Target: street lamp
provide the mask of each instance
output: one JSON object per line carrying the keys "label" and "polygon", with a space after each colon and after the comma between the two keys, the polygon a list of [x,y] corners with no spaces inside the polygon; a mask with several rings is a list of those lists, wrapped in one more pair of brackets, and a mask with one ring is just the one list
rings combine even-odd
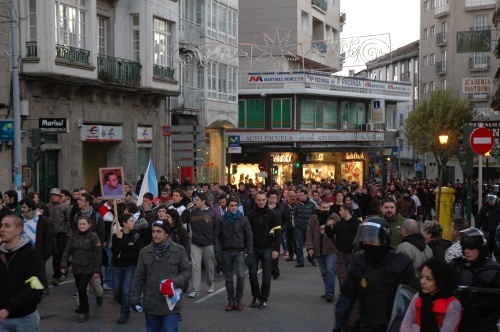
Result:
{"label": "street lamp", "polygon": [[[490,151],[488,151],[488,152],[484,154],[484,156],[486,159],[486,184],[489,185],[489,179],[488,175],[489,163]],[[487,187],[486,189],[488,189]]]}
{"label": "street lamp", "polygon": [[439,141],[441,145],[443,145],[447,144],[448,140],[448,135],[440,135],[439,137]]}
{"label": "street lamp", "polygon": [[[441,168],[439,169],[439,173],[438,192],[438,196],[437,205],[436,218],[439,222],[440,207],[441,203],[441,189],[442,185],[443,169],[446,165],[441,164]],[[439,135],[439,140],[440,144],[444,147],[447,144],[448,140],[448,135],[444,134],[443,135]]]}

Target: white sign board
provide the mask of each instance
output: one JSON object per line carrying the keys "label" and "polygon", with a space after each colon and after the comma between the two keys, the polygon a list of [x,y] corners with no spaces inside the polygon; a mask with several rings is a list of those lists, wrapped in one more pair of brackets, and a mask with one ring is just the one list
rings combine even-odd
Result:
{"label": "white sign board", "polygon": [[465,93],[476,93],[480,94],[485,93],[491,93],[493,90],[493,80],[492,78],[484,77],[477,77],[475,78],[463,78],[462,81],[462,92]]}
{"label": "white sign board", "polygon": [[242,147],[228,147],[228,151],[226,152],[231,153],[242,153]]}

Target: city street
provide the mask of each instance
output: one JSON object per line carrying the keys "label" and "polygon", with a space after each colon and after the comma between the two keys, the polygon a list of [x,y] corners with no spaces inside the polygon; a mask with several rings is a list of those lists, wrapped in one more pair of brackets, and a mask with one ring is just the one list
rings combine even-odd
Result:
{"label": "city street", "polygon": [[[333,303],[328,303],[319,297],[325,292],[318,267],[312,267],[308,262],[304,268],[294,268],[295,262],[286,262],[285,257],[281,256],[280,266],[281,276],[276,280],[272,280],[271,295],[266,309],[250,309],[251,295],[250,286],[247,275],[245,282],[244,311],[224,312],[227,302],[223,276],[216,276],[215,293],[208,294],[205,275],[202,279],[200,297],[193,299],[183,297],[182,310],[183,320],[180,324],[180,330],[187,331],[226,331],[231,330],[248,331],[327,331],[333,328]],[[119,314],[119,304],[113,301],[112,291],[108,290],[104,292],[104,305],[100,308],[96,307],[95,298],[92,294],[89,295],[90,309],[90,317],[88,322],[81,324],[77,323],[78,315],[73,311],[77,306],[76,300],[71,297],[76,290],[72,277],[62,282],[59,287],[52,287],[48,296],[43,299],[39,309],[41,317],[40,331],[64,331],[145,331],[145,320],[143,314],[132,312],[128,323],[124,325],[116,324]],[[49,280],[52,274],[50,261],[47,265]],[[335,292],[338,293],[338,282]]]}

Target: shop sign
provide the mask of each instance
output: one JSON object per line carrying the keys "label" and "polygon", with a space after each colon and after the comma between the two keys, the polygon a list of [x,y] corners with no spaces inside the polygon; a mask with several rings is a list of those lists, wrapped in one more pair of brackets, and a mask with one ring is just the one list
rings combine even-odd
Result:
{"label": "shop sign", "polygon": [[364,154],[365,153],[360,153],[360,154],[356,152],[347,152],[345,158],[347,160],[356,160],[365,159]]}
{"label": "shop sign", "polygon": [[238,154],[242,153],[242,147],[233,147],[229,146],[227,152],[230,153],[238,153]]}
{"label": "shop sign", "polygon": [[68,123],[66,118],[39,118],[39,128],[41,132],[48,133],[65,133],[69,131],[68,128]]}
{"label": "shop sign", "polygon": [[481,30],[459,31],[457,33],[457,53],[487,52],[491,52],[491,29]]}
{"label": "shop sign", "polygon": [[292,161],[292,154],[280,154],[278,155],[273,155],[273,162],[276,163],[291,163]]}
{"label": "shop sign", "polygon": [[240,145],[240,137],[238,136],[228,136],[228,141],[229,147],[239,147]]}
{"label": "shop sign", "polygon": [[463,78],[462,81],[462,93],[491,93],[493,90],[493,79],[488,77],[478,77],[474,78]]}
{"label": "shop sign", "polygon": [[85,125],[81,127],[81,140],[89,142],[121,142],[123,139],[123,132],[121,126],[114,126],[92,125]]}
{"label": "shop sign", "polygon": [[380,142],[384,141],[384,132],[348,131],[281,131],[270,134],[268,131],[250,131],[234,132],[230,131],[231,135],[240,135],[240,143],[265,143],[288,142],[312,142],[323,143],[328,142],[365,141],[371,141]]}
{"label": "shop sign", "polygon": [[152,142],[153,140],[153,129],[150,127],[137,127],[137,142]]}
{"label": "shop sign", "polygon": [[319,161],[323,161],[324,159],[324,154],[322,153],[317,153],[313,154],[306,154],[306,162]]}
{"label": "shop sign", "polygon": [[3,141],[14,141],[14,124],[13,120],[0,120],[0,140]]}

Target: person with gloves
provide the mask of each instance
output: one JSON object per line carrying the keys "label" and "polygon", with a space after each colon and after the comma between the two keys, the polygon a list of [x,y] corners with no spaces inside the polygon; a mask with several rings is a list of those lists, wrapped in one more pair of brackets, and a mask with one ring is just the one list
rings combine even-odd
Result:
{"label": "person with gloves", "polygon": [[[235,309],[239,311],[243,310],[243,301],[242,299],[244,291],[245,273],[245,265],[252,261],[253,247],[253,236],[251,226],[249,220],[238,209],[239,200],[235,197],[229,197],[227,200],[227,210],[220,220],[216,221],[215,231],[214,235],[215,239],[214,244],[214,249],[217,260],[223,262],[223,271],[225,278],[225,284],[228,297],[228,304],[225,310],[230,311]],[[236,293],[234,288],[233,275],[235,271],[237,279],[236,288]],[[245,259],[245,248],[248,256]]]}
{"label": "person with gloves", "polygon": [[[167,291],[169,284],[173,284],[174,289],[182,289],[191,277],[191,265],[187,255],[183,247],[173,242],[170,237],[170,226],[168,221],[158,220],[152,224],[152,242],[141,250],[139,254],[138,262],[133,279],[130,298],[131,307],[137,311],[141,310],[145,315],[147,331],[178,331],[179,319],[179,315],[181,308],[182,301],[180,298],[172,308],[169,295],[174,295],[175,290],[171,292]],[[143,302],[141,306],[140,302],[142,294]],[[162,281],[167,284],[162,286]]]}

